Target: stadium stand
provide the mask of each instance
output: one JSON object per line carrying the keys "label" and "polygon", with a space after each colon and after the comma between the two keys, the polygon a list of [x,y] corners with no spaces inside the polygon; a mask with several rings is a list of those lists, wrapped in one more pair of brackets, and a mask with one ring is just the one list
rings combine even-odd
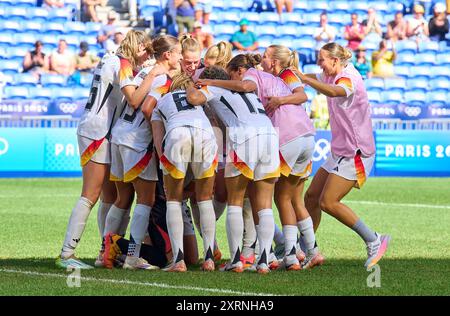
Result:
{"label": "stadium stand", "polygon": [[[0,0],[0,75],[3,100],[22,100],[31,99],[51,102],[64,101],[82,102],[87,99],[92,77],[83,76],[79,84],[68,86],[67,77],[47,74],[38,79],[30,74],[22,73],[22,61],[27,51],[32,50],[37,39],[44,43],[44,52],[49,55],[57,46],[59,39],[63,38],[67,41],[69,50],[73,53],[77,53],[80,41],[87,41],[90,52],[100,56],[104,53],[96,38],[102,23],[82,22],[80,18],[80,0],[67,0],[65,8],[49,10],[38,6],[38,0]],[[343,38],[344,28],[350,21],[350,13],[358,13],[360,22],[366,18],[367,10],[371,7],[376,9],[384,32],[397,11],[402,11],[408,20],[413,0],[394,1],[352,0],[307,0],[295,1],[294,12],[279,15],[275,12],[248,12],[253,0],[216,0],[213,4],[213,9],[208,27],[212,30],[216,41],[229,40],[232,34],[239,28],[238,23],[243,17],[250,21],[249,29],[257,34],[261,52],[271,44],[282,44],[300,52],[302,65],[301,70],[308,73],[319,73],[321,68],[316,65],[314,30],[319,26],[320,14],[325,10],[328,14],[329,24],[337,29],[336,42],[346,45],[347,41]],[[397,42],[395,46],[397,57],[394,64],[395,78],[373,78],[365,80],[370,102],[375,105],[385,104],[394,105],[405,103],[424,106],[431,103],[450,106],[450,35],[447,35],[447,40],[442,42],[424,41],[418,44],[414,41],[406,40]],[[157,14],[165,14],[169,0],[138,0],[138,10],[142,20],[147,20]],[[371,35],[363,40],[368,56],[378,49],[380,37]],[[162,27],[172,29],[166,24],[169,19],[161,19],[160,24],[153,25],[156,30]],[[316,93],[307,86],[305,90],[311,99]],[[444,0],[430,0],[433,5]],[[426,12],[426,20],[431,17],[431,12]]]}

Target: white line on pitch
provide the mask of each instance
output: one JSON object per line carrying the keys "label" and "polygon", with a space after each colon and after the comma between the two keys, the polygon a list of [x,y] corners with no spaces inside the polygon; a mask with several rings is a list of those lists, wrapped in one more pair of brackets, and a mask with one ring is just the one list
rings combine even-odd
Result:
{"label": "white line on pitch", "polygon": [[[238,295],[245,296],[277,296],[277,294],[265,293],[241,292],[227,289],[223,289],[205,288],[188,286],[178,285],[171,285],[162,283],[148,282],[142,282],[126,280],[102,279],[93,278],[89,277],[80,277],[80,280],[102,282],[116,284],[136,285],[168,289],[195,290],[196,291],[207,292]],[[6,269],[0,269],[0,272],[7,273],[28,275],[45,277],[66,278],[70,275],[66,275],[51,273],[43,273],[31,271],[16,270]]]}
{"label": "white line on pitch", "polygon": [[401,203],[393,203],[374,201],[363,201],[349,200],[345,200],[342,202],[347,203],[363,204],[372,205],[392,206],[409,207],[427,208],[446,209],[450,209],[450,205],[441,205],[421,204]]}

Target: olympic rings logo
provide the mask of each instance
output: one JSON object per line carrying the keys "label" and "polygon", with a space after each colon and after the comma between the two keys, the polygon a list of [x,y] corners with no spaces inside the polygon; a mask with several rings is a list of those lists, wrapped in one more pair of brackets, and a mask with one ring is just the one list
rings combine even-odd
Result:
{"label": "olympic rings logo", "polygon": [[331,148],[329,141],[325,139],[319,139],[316,143],[314,153],[312,159],[317,162],[317,161],[326,160]]}
{"label": "olympic rings logo", "polygon": [[0,145],[0,156],[6,154],[9,148],[9,144],[7,140],[3,138],[0,138],[0,144],[3,144],[2,146]]}
{"label": "olympic rings logo", "polygon": [[59,106],[60,110],[65,113],[73,113],[77,110],[78,106],[77,104],[73,103],[60,103]]}
{"label": "olympic rings logo", "polygon": [[420,107],[405,107],[404,112],[405,112],[407,116],[412,117],[416,117],[420,115],[422,111]]}

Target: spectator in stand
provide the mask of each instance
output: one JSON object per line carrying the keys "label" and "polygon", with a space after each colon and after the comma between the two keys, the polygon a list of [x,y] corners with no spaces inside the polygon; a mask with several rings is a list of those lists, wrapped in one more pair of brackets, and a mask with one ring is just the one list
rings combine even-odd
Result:
{"label": "spectator in stand", "polygon": [[272,12],[276,9],[274,9],[270,0],[264,0],[266,1],[260,0],[254,0],[248,10],[250,12],[255,12],[259,13],[264,12]]}
{"label": "spectator in stand", "polygon": [[54,8],[61,8],[65,6],[64,0],[44,0],[42,4],[42,7],[49,8],[49,9]]}
{"label": "spectator in stand", "polygon": [[362,45],[361,45],[355,51],[356,55],[355,59],[353,63],[354,66],[358,71],[361,75],[363,79],[370,79],[372,76],[371,68],[371,64],[366,55],[366,48]]}
{"label": "spectator in stand", "polygon": [[391,50],[388,49],[387,40],[382,40],[379,46],[379,50],[372,53],[372,73],[374,77],[381,77],[385,78],[394,76],[394,66],[393,64],[396,58],[396,54],[395,49],[394,42],[391,42],[392,46]]}
{"label": "spectator in stand", "polygon": [[116,32],[116,27],[115,22],[117,18],[117,15],[115,11],[111,10],[110,12],[109,10],[107,17],[108,19],[107,24],[103,25],[99,32],[99,34],[97,38],[98,43],[105,49],[106,49],[107,40],[109,39],[113,40],[114,39],[114,35]]}
{"label": "spectator in stand", "polygon": [[316,60],[318,55],[318,54],[323,45],[334,41],[336,34],[336,29],[332,26],[328,24],[328,17],[326,13],[327,12],[322,12],[320,16],[320,27],[316,28],[314,35],[314,37],[316,41],[316,46],[315,50],[316,54]]}
{"label": "spectator in stand", "polygon": [[247,19],[242,19],[239,24],[240,26],[240,30],[234,33],[231,39],[231,43],[232,43],[235,49],[242,51],[256,51],[259,46],[256,35],[252,32],[248,30],[248,26],[249,22]]}
{"label": "spectator in stand", "polygon": [[43,47],[43,43],[40,41],[35,41],[35,50],[27,52],[24,58],[23,63],[23,72],[28,72],[34,75],[38,80],[41,74],[49,72],[49,60],[45,53],[42,52]]}
{"label": "spectator in stand", "polygon": [[408,38],[416,41],[417,43],[421,41],[428,40],[429,32],[428,28],[428,24],[424,17],[424,9],[422,5],[416,4],[413,9],[414,14],[412,18],[407,21],[407,34]]}
{"label": "spectator in stand", "polygon": [[394,42],[406,39],[407,31],[407,24],[403,17],[403,13],[399,11],[395,15],[395,16],[394,20],[389,22],[387,28],[387,30],[386,39],[390,40]]}
{"label": "spectator in stand", "polygon": [[193,38],[197,40],[200,46],[201,50],[206,49],[213,45],[214,43],[214,38],[212,34],[205,32],[202,31],[202,24],[199,20],[194,23],[194,30],[192,34]]}
{"label": "spectator in stand", "polygon": [[69,76],[74,72],[75,68],[75,62],[73,54],[67,50],[67,43],[64,39],[60,39],[58,44],[58,48],[51,54],[50,59],[50,71],[51,73]]}
{"label": "spectator in stand", "polygon": [[375,9],[371,7],[371,8],[368,9],[368,17],[362,23],[365,27],[365,33],[366,37],[369,34],[374,33],[379,35],[381,40],[382,33],[382,29],[377,17]]}
{"label": "spectator in stand", "polygon": [[110,55],[114,55],[119,47],[125,36],[121,31],[116,31],[116,32],[114,35],[113,39],[108,39],[106,42],[106,54]]}
{"label": "spectator in stand", "polygon": [[211,0],[198,0],[196,5],[195,8],[195,20],[199,22],[202,22],[204,25],[209,24],[209,18],[212,11],[212,7]]}
{"label": "spectator in stand", "polygon": [[294,0],[275,0],[276,9],[278,14],[281,15],[283,12],[283,8],[286,7],[286,12],[293,12]]}
{"label": "spectator in stand", "polygon": [[195,6],[198,0],[175,0],[176,16],[176,23],[178,27],[178,34],[180,35],[186,33],[192,33],[193,31],[195,19]]}
{"label": "spectator in stand", "polygon": [[351,16],[351,24],[345,27],[344,36],[345,39],[349,41],[347,47],[354,51],[361,43],[365,36],[365,30],[364,26],[360,23],[358,21],[358,16],[356,13],[352,13]]}
{"label": "spectator in stand", "polygon": [[445,13],[446,9],[445,5],[442,3],[436,3],[434,7],[434,17],[430,19],[429,24],[429,31],[430,39],[434,41],[445,41],[445,37],[449,30],[449,22],[447,18]]}
{"label": "spectator in stand", "polygon": [[75,57],[75,72],[71,76],[69,80],[78,85],[81,83],[81,77],[92,73],[94,69],[97,65],[100,60],[100,58],[88,52],[89,46],[87,42],[83,41],[80,44],[80,51]]}
{"label": "spectator in stand", "polygon": [[101,22],[98,17],[96,11],[96,6],[101,5],[99,6],[103,6],[103,7],[107,5],[108,0],[83,0],[84,8],[85,6],[85,11],[89,17],[91,21],[96,22]]}

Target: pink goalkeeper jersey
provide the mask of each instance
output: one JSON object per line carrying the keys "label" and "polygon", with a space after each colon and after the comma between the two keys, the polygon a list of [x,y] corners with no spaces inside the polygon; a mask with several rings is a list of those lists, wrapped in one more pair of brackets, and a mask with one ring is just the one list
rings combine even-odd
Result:
{"label": "pink goalkeeper jersey", "polygon": [[341,73],[333,77],[326,76],[324,73],[317,75],[318,80],[328,84],[340,86],[346,90],[346,97],[327,97],[332,137],[331,145],[331,149],[334,154],[345,157],[354,157],[357,151],[360,150],[364,156],[372,156],[375,152],[375,147],[368,98],[364,83],[362,77],[352,64],[348,64]]}
{"label": "pink goalkeeper jersey", "polygon": [[[274,127],[278,129],[280,146],[285,144],[298,137],[308,135],[314,135],[315,131],[313,125],[304,108],[299,105],[288,104],[280,106],[270,117],[271,120]],[[268,101],[267,97],[274,96],[287,96],[292,94],[292,92],[288,85],[280,78],[254,68],[250,68],[244,75],[243,80],[249,80],[255,82],[258,88],[257,93],[263,104],[266,107]]]}

